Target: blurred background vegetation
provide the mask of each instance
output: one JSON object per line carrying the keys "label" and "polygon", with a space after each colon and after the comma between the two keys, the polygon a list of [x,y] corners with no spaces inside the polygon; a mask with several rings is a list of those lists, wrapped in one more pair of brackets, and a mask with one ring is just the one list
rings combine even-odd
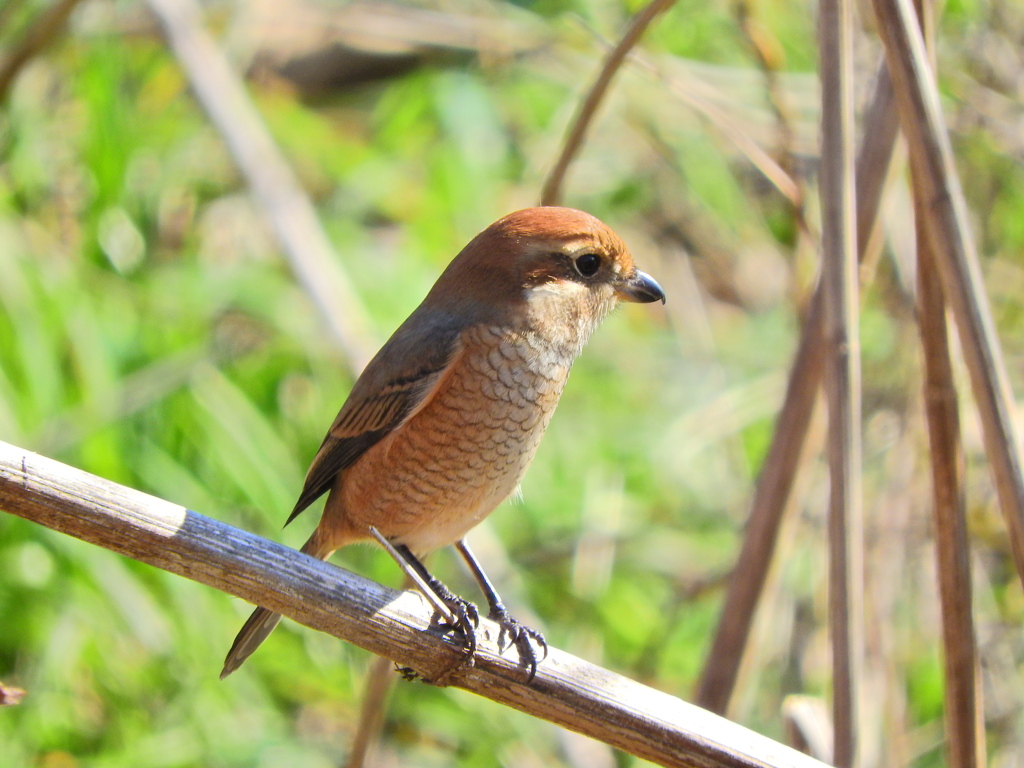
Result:
{"label": "blurred background vegetation", "polygon": [[[564,203],[588,210],[615,227],[670,296],[666,307],[624,307],[597,333],[579,363],[517,503],[504,505],[471,539],[512,608],[564,649],[685,698],[699,675],[785,381],[802,310],[815,277],[817,92],[813,4],[791,0],[679,1],[648,33],[636,59],[621,72],[567,181]],[[0,438],[298,547],[315,523],[315,512],[280,532],[316,448],[353,382],[346,361],[289,264],[142,2],[83,0],[61,33],[18,74],[0,105]],[[493,219],[535,202],[580,97],[640,4],[632,0],[451,0],[407,5],[217,0],[206,5],[209,20],[311,198],[373,321],[375,348],[411,311],[458,248]],[[220,662],[250,605],[13,517],[0,514],[0,679],[29,691],[21,705],[0,709],[0,761],[9,766],[335,766],[343,760],[358,716],[368,654],[287,621],[238,674],[219,683]],[[913,232],[902,174],[884,204],[886,247],[862,317],[865,394],[865,502],[868,530],[869,751],[886,765],[942,765],[941,663],[913,295]],[[949,0],[939,31],[941,86],[1013,384],[1024,385],[1024,12],[1014,0]],[[779,739],[784,696],[828,694],[823,530],[827,478],[817,455],[810,458],[734,716]],[[633,766],[641,762],[464,692],[402,683],[391,700],[375,765]],[[1024,597],[1009,558],[972,409],[965,406],[972,553],[991,765],[1024,765]],[[0,0],[0,60],[17,45],[50,0]],[[793,176],[805,202],[794,206],[737,149],[736,131],[761,147]],[[335,561],[388,585],[401,580],[389,557],[368,546],[345,551]],[[866,95],[880,55],[865,5],[858,42],[860,90]],[[446,551],[432,560],[440,578],[474,598],[472,583]]]}

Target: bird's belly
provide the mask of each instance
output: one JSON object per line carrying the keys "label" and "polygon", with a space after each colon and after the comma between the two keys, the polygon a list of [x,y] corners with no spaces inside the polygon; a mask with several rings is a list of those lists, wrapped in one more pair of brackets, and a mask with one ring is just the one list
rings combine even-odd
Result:
{"label": "bird's belly", "polygon": [[533,457],[559,397],[568,372],[568,364],[508,365],[509,349],[468,350],[460,364],[426,406],[370,450],[347,472],[343,485],[344,505],[349,524],[364,529],[373,524],[387,537],[421,554],[457,541],[515,491]]}

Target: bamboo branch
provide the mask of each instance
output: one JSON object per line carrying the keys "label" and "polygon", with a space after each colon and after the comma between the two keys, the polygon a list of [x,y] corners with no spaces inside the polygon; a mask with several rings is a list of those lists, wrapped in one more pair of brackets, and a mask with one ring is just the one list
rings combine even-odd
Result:
{"label": "bamboo branch", "polygon": [[819,7],[819,48],[822,89],[822,141],[820,183],[822,214],[822,282],[824,295],[826,345],[825,388],[829,416],[828,459],[830,474],[830,499],[828,511],[829,566],[829,622],[831,635],[833,688],[834,764],[842,768],[858,765],[858,727],[863,656],[863,525],[861,501],[860,381],[855,223],[852,0],[821,0]]}
{"label": "bamboo branch", "polygon": [[952,148],[945,128],[939,97],[911,0],[873,0],[902,124],[912,162],[918,170],[914,181],[924,202],[925,221],[946,299],[954,316],[979,413],[986,452],[994,474],[995,485],[1018,575],[1024,582],[1024,485],[1018,439],[1013,421],[1013,399],[987,296],[984,291],[978,258],[969,230],[966,204],[953,161]]}
{"label": "bamboo branch", "polygon": [[557,205],[561,197],[561,188],[569,166],[581,147],[586,133],[601,102],[612,80],[628,54],[639,41],[649,25],[661,13],[673,5],[676,0],[651,0],[636,16],[618,44],[609,52],[598,76],[573,119],[572,126],[563,144],[562,151],[543,187],[540,205]]}
{"label": "bamboo branch", "polygon": [[660,765],[705,768],[824,768],[822,763],[678,699],[588,663],[551,647],[529,686],[514,652],[502,656],[495,643],[500,628],[492,622],[481,619],[480,646],[474,666],[466,665],[463,649],[433,623],[431,609],[417,592],[397,592],[332,565],[165,501],[0,442],[0,509],[259,604],[416,670],[423,679],[454,685],[592,737]]}
{"label": "bamboo branch", "polygon": [[215,42],[203,27],[201,11],[193,0],[149,0],[149,5],[160,21],[168,41],[184,71],[197,99],[221,134],[259,205],[263,208],[280,244],[298,279],[322,315],[346,357],[351,371],[357,374],[371,357],[374,334],[366,312],[347,276],[340,266],[334,250],[317,217],[315,209],[286,160],[282,155],[240,80]]}

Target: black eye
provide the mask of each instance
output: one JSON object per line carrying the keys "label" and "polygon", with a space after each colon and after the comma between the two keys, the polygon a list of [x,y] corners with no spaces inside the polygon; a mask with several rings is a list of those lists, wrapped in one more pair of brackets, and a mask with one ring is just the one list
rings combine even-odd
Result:
{"label": "black eye", "polygon": [[574,262],[575,267],[581,276],[586,277],[591,277],[598,271],[601,265],[601,257],[592,253],[586,253],[577,257]]}

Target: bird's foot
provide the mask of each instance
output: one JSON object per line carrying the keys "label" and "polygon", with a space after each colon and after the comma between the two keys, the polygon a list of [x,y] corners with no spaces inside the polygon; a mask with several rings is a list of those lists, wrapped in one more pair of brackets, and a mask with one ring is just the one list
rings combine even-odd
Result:
{"label": "bird's foot", "polygon": [[[519,653],[521,662],[527,667],[527,682],[531,682],[535,677],[539,661],[547,657],[548,645],[542,633],[522,623],[510,615],[506,608],[500,603],[491,607],[488,618],[496,622],[502,628],[497,641],[500,649],[505,637],[506,647],[515,646]],[[534,643],[540,648],[541,656],[538,658]]]}
{"label": "bird's foot", "polygon": [[454,594],[438,580],[432,578],[428,585],[441,601],[450,611],[452,615],[452,620],[441,621],[440,626],[452,631],[460,632],[464,637],[467,650],[467,655],[471,660],[477,651],[477,642],[476,631],[479,624],[479,610],[474,604]]}
{"label": "bird's foot", "polygon": [[[491,606],[487,617],[499,625],[500,631],[497,641],[499,649],[515,646],[519,653],[520,660],[527,669],[527,683],[535,678],[539,662],[547,657],[548,645],[543,634],[513,618],[501,602],[497,602]],[[441,621],[439,625],[448,631],[461,633],[465,639],[466,659],[465,663],[472,664],[478,647],[477,632],[479,625],[479,610],[476,605],[453,593],[438,580],[431,578],[428,582],[429,587],[451,613],[451,619]],[[537,647],[541,652],[538,657]]]}

